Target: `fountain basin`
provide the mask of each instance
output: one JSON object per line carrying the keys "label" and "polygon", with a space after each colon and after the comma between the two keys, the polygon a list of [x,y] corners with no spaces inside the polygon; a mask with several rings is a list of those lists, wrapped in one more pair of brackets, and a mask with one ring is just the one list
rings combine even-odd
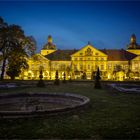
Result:
{"label": "fountain basin", "polygon": [[19,94],[14,94],[0,95],[0,117],[3,118],[15,118],[30,117],[34,117],[44,115],[52,115],[73,110],[77,108],[82,107],[88,104],[90,100],[87,97],[75,94],[67,93],[60,94],[56,93],[17,93]]}

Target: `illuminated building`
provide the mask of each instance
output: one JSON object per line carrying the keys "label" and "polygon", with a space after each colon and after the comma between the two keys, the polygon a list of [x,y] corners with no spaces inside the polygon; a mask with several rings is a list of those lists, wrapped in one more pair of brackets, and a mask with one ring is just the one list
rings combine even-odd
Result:
{"label": "illuminated building", "polygon": [[43,78],[46,79],[51,80],[55,79],[55,74],[56,70],[58,70],[60,79],[63,79],[63,75],[65,71],[66,77],[66,79],[94,79],[95,74],[98,67],[99,67],[101,75],[102,80],[114,80],[121,81],[130,79],[131,80],[135,80],[140,79],[140,47],[136,42],[136,36],[133,34],[130,39],[130,43],[127,47],[127,50],[122,49],[118,50],[112,49],[107,49],[99,50],[89,43],[85,46],[79,50],[57,50],[55,45],[53,44],[52,37],[48,35],[48,41],[46,45],[44,46],[39,54],[35,54],[33,57],[28,60],[29,67],[29,71],[24,71],[20,76],[20,78],[25,79],[38,79],[39,75],[39,70],[41,66],[43,69]]}

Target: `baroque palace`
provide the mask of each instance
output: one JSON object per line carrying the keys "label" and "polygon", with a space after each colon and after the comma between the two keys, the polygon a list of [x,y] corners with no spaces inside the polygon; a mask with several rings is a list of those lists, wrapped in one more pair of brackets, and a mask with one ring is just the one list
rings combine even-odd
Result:
{"label": "baroque palace", "polygon": [[28,70],[22,72],[19,78],[22,79],[29,79],[34,80],[39,79],[39,72],[41,68],[43,72],[43,79],[50,80],[54,80],[56,71],[58,70],[60,80],[61,78],[62,80],[64,76],[64,72],[65,72],[66,78],[67,80],[71,78],[72,79],[94,79],[98,66],[100,70],[101,79],[104,80],[115,80],[119,81],[128,80],[139,80],[140,78],[140,47],[136,42],[136,36],[133,34],[130,39],[130,43],[131,44],[127,45],[127,50],[122,49],[118,50],[112,49],[104,49],[100,50],[96,48],[89,43],[85,46],[79,50],[61,50],[57,49],[55,45],[53,44],[52,37],[48,35],[48,40],[46,45],[42,48],[40,53],[36,54],[31,58],[28,60],[29,68]]}

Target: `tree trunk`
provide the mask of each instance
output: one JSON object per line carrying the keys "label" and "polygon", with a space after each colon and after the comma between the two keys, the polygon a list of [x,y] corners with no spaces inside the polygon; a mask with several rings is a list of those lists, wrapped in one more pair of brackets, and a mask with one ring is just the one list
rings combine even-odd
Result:
{"label": "tree trunk", "polygon": [[11,78],[10,76],[11,80],[15,80],[15,76],[11,76]]}
{"label": "tree trunk", "polygon": [[3,80],[4,79],[4,75],[6,63],[6,59],[4,57],[2,66],[1,71],[1,75],[0,80]]}

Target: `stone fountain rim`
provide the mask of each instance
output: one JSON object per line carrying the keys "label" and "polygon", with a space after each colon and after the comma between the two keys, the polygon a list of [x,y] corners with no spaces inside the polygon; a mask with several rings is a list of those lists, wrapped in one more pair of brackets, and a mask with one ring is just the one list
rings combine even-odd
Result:
{"label": "stone fountain rim", "polygon": [[12,98],[19,96],[17,97],[28,96],[40,96],[41,94],[42,98],[44,96],[49,96],[64,97],[68,98],[71,97],[76,99],[76,98],[81,100],[81,104],[80,102],[78,105],[67,107],[65,107],[61,109],[42,110],[30,111],[0,111],[0,118],[19,118],[32,117],[36,117],[42,115],[51,115],[69,111],[83,107],[89,103],[90,101],[91,100],[87,97],[82,95],[70,93],[54,93],[48,92],[50,93],[42,92],[38,93],[34,92],[27,92],[25,93],[15,93],[2,94],[1,93],[0,98],[5,98],[9,97]]}

